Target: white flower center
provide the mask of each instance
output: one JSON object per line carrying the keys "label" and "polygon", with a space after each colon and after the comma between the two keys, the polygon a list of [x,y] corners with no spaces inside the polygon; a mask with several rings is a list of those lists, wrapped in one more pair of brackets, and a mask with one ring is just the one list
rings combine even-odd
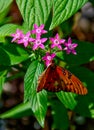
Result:
{"label": "white flower center", "polygon": [[36,40],[36,44],[39,44],[37,45],[41,44],[41,40],[37,39],[39,40]]}
{"label": "white flower center", "polygon": [[74,46],[70,45],[68,46],[71,51],[73,48],[73,47]]}
{"label": "white flower center", "polygon": [[51,56],[47,56],[47,60],[51,61],[50,60],[52,59]]}
{"label": "white flower center", "polygon": [[16,36],[16,38],[19,38],[20,37],[20,33],[17,33]]}
{"label": "white flower center", "polygon": [[41,29],[36,29],[36,33],[41,33]]}
{"label": "white flower center", "polygon": [[25,36],[23,39],[23,41],[28,41],[29,38]]}
{"label": "white flower center", "polygon": [[56,38],[54,41],[55,44],[59,44],[59,42]]}

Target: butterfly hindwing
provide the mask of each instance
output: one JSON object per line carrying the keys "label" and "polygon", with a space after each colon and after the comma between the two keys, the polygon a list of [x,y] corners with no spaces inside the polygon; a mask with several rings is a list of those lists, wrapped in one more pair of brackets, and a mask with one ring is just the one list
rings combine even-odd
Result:
{"label": "butterfly hindwing", "polygon": [[[61,67],[57,66],[57,70],[60,80],[61,78],[62,86],[62,90],[68,92],[72,92],[83,95],[87,93],[87,89],[84,87],[82,83],[77,77],[67,70]],[[65,84],[65,88],[63,85],[63,81]]]}

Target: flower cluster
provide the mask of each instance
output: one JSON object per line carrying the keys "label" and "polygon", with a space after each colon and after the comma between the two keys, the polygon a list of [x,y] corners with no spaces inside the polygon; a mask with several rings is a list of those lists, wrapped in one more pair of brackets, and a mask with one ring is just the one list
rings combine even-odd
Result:
{"label": "flower cluster", "polygon": [[[34,51],[38,49],[39,48],[43,49],[44,50],[45,50],[45,46],[44,44],[47,40],[49,38],[42,38],[42,35],[48,32],[45,30],[44,29],[44,24],[43,24],[39,26],[36,24],[34,24],[34,29],[30,31],[25,34],[22,34],[24,33],[20,30],[18,29],[17,28],[16,33],[10,35],[13,37],[12,42],[16,42],[18,44],[23,44],[25,48],[26,47],[29,45],[33,46],[32,47],[33,52]],[[49,40],[51,45],[49,46],[51,47],[47,49],[49,50],[50,48],[50,53],[49,51],[47,51],[45,56],[41,58],[43,59],[41,60],[44,60],[47,67],[49,66],[56,55],[56,52],[54,52],[54,48],[56,48],[60,51],[66,51],[67,54],[70,54],[71,53],[75,55],[77,54],[75,49],[77,46],[77,44],[76,43],[72,43],[72,39],[69,37],[67,42],[65,39],[61,39],[59,36],[58,32],[55,36],[56,37],[50,37]],[[35,34],[35,38],[30,37],[32,36],[30,35]]]}

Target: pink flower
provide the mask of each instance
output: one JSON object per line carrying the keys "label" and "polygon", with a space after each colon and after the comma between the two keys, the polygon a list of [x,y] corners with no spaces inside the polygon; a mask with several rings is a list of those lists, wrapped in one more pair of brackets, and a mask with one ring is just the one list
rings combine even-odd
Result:
{"label": "pink flower", "polygon": [[17,29],[16,32],[16,33],[10,35],[13,37],[12,42],[19,40],[22,36],[23,34],[21,30]]}
{"label": "pink flower", "polygon": [[67,54],[73,53],[75,56],[77,54],[75,48],[79,45],[75,43],[72,43],[72,40],[69,36],[68,41],[69,42],[65,42],[64,46],[65,46],[64,50],[65,50]]}
{"label": "pink flower", "polygon": [[41,35],[47,33],[46,29],[45,31],[44,28],[44,24],[43,24],[38,27],[38,25],[36,24],[34,24],[34,30],[31,31],[32,34],[36,34],[36,36],[40,38]]}
{"label": "pink flower", "polygon": [[41,59],[44,60],[47,67],[51,64],[53,59],[56,55],[55,53],[49,54],[51,53],[47,52],[46,55]]}
{"label": "pink flower", "polygon": [[46,47],[42,44],[45,42],[46,42],[47,38],[43,38],[39,39],[41,38],[36,38],[35,40],[34,38],[33,44],[34,42],[33,49],[34,50],[36,50],[38,48],[44,49]]}
{"label": "pink flower", "polygon": [[50,37],[52,38],[49,38],[52,43],[51,46],[51,48],[58,47],[61,51],[62,49],[61,43],[62,44],[66,41],[64,39],[60,39],[58,34],[56,34],[54,38]]}
{"label": "pink flower", "polygon": [[22,34],[21,39],[20,39],[16,42],[19,44],[24,44],[25,47],[27,47],[30,42],[34,41],[34,39],[29,36],[31,35],[30,31],[28,32],[24,35],[25,34]]}

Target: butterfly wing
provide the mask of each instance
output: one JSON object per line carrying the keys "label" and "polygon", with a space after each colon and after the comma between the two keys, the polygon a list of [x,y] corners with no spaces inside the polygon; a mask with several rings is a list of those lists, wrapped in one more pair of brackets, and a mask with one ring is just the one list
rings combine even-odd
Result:
{"label": "butterfly wing", "polygon": [[42,74],[39,78],[38,82],[39,80],[38,85],[37,92],[41,91],[43,89],[48,90],[46,91],[56,92],[60,91],[62,88],[60,81],[61,83],[61,81],[58,74],[56,70],[56,66],[53,64],[51,64]]}
{"label": "butterfly wing", "polygon": [[74,75],[72,73],[65,69],[61,67],[57,66],[56,69],[57,72],[61,81],[62,90],[61,88],[61,90],[68,92],[74,92],[74,93],[83,95],[87,94],[87,88],[83,86],[82,82]]}
{"label": "butterfly wing", "polygon": [[49,66],[45,71],[42,71],[44,72],[40,75],[38,79],[38,83],[37,92],[41,91],[44,87],[45,83],[49,73],[49,68],[50,70]]}
{"label": "butterfly wing", "polygon": [[74,92],[74,93],[83,95],[87,94],[87,90],[83,85],[82,83],[77,77],[67,70],[59,66],[57,66],[53,64],[51,64],[42,74],[39,78],[38,81],[38,85],[37,92],[41,91],[43,89],[48,90],[46,91],[57,92],[61,91],[70,92]]}

